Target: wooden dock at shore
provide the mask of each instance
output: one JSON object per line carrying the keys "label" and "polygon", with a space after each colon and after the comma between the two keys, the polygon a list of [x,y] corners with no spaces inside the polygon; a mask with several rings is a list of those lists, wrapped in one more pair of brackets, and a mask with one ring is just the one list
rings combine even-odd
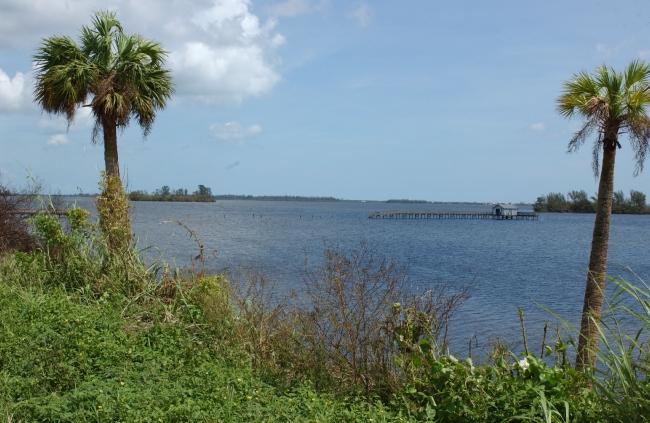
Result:
{"label": "wooden dock at shore", "polygon": [[518,211],[516,215],[498,215],[488,211],[483,212],[475,211],[447,211],[425,210],[389,210],[370,213],[369,216],[370,219],[479,219],[502,220],[538,220],[538,213],[534,212],[524,212]]}

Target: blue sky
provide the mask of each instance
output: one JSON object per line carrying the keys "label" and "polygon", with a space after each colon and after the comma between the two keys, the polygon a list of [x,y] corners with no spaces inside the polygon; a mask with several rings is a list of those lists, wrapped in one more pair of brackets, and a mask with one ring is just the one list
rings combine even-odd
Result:
{"label": "blue sky", "polygon": [[[471,1],[245,0],[0,0],[0,170],[6,179],[22,184],[28,169],[62,193],[95,192],[103,162],[103,147],[90,144],[92,120],[82,112],[68,132],[62,119],[42,114],[32,102],[31,58],[41,38],[56,35],[77,36],[81,25],[88,24],[93,10],[105,8],[115,10],[126,31],[159,40],[170,53],[169,60],[177,91],[167,109],[159,114],[151,134],[144,142],[136,124],[119,135],[120,165],[131,189],[153,190],[163,185],[193,190],[200,183],[221,194],[333,196],[348,199],[374,199],[405,198],[438,201],[533,201],[541,194],[582,188],[593,194],[598,187],[590,168],[590,145],[575,154],[566,154],[566,144],[580,123],[566,120],[555,113],[555,102],[563,82],[582,69],[591,70],[603,63],[620,69],[634,59],[650,59],[650,9],[644,1]],[[650,169],[633,179],[634,160],[628,141],[617,155],[615,190],[650,192]]]}

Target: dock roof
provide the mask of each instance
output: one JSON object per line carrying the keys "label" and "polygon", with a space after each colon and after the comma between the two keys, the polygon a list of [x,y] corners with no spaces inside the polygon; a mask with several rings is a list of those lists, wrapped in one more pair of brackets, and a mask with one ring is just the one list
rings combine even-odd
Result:
{"label": "dock roof", "polygon": [[500,207],[504,209],[512,209],[517,210],[517,206],[512,204],[495,204],[492,208]]}

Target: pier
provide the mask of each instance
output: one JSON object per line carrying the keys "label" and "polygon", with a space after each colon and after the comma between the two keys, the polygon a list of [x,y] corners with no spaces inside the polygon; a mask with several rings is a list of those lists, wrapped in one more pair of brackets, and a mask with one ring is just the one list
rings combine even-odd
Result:
{"label": "pier", "polygon": [[538,220],[538,213],[534,212],[525,212],[519,211],[510,215],[498,214],[488,211],[483,212],[475,211],[447,211],[425,210],[392,210],[375,212],[369,214],[369,219],[479,219],[502,220]]}

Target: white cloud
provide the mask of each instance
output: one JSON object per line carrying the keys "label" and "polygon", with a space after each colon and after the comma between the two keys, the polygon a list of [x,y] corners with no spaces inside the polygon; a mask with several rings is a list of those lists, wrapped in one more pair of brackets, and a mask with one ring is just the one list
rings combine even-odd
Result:
{"label": "white cloud", "polygon": [[31,95],[31,86],[28,75],[21,72],[16,72],[15,76],[11,78],[0,68],[0,112],[12,112],[30,108],[32,105],[30,97]]}
{"label": "white cloud", "polygon": [[530,129],[537,131],[540,131],[544,130],[546,126],[545,123],[541,122],[537,123],[535,123],[530,126]]}
{"label": "white cloud", "polygon": [[242,127],[239,123],[232,121],[224,124],[216,123],[212,124],[209,129],[210,135],[215,138],[225,141],[231,141],[240,140],[260,134],[262,130],[261,126],[256,124],[246,127]]}
{"label": "white cloud", "polygon": [[596,45],[596,50],[599,54],[600,53],[608,55],[612,52],[611,51],[607,46],[607,45],[603,43],[599,43],[597,44]]}
{"label": "white cloud", "polygon": [[291,17],[316,11],[322,11],[329,7],[331,1],[327,0],[314,1],[310,0],[286,0],[269,6],[269,13],[274,16],[281,17]]}
{"label": "white cloud", "polygon": [[42,116],[38,121],[38,125],[40,128],[57,130],[57,131],[81,129],[86,129],[92,127],[94,124],[94,119],[90,107],[80,107],[76,109],[74,122],[72,124],[69,129],[66,117],[59,115],[51,115],[47,114]]}
{"label": "white cloud", "polygon": [[127,33],[137,33],[160,42],[170,54],[168,64],[171,69],[175,84],[177,97],[190,96],[212,104],[228,105],[239,104],[247,97],[263,95],[271,90],[282,78],[275,68],[280,62],[276,49],[284,43],[284,37],[275,30],[276,22],[274,17],[264,23],[250,11],[251,0],[122,0],[0,0],[0,48],[33,48],[42,38],[57,35],[67,35],[76,39],[82,25],[89,25],[94,10],[114,10]]}
{"label": "white cloud", "polygon": [[358,3],[358,7],[354,10],[348,13],[346,16],[349,19],[356,19],[359,26],[365,26],[369,24],[373,17],[374,13],[370,5],[363,1]]}
{"label": "white cloud", "polygon": [[626,51],[632,46],[633,46],[635,42],[635,38],[634,37],[627,39],[612,47],[610,45],[603,43],[596,43],[596,52],[605,58],[607,58],[613,55],[616,55],[622,51]]}
{"label": "white cloud", "polygon": [[47,140],[46,144],[49,146],[59,146],[64,145],[69,143],[69,141],[66,134],[54,134]]}
{"label": "white cloud", "polygon": [[197,42],[185,44],[182,51],[173,53],[170,62],[174,71],[175,81],[180,87],[183,93],[193,95],[206,103],[224,105],[239,104],[248,96],[259,96],[271,90],[276,83],[280,81],[281,77],[264,59],[264,50],[258,45],[253,44],[246,46],[235,47],[231,46],[219,47]]}

